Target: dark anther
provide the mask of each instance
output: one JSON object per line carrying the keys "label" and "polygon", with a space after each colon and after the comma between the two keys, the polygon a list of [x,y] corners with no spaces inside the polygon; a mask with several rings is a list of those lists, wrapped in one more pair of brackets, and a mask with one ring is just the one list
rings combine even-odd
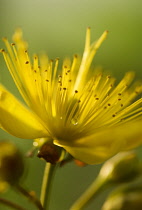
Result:
{"label": "dark anther", "polygon": [[63,90],[64,90],[68,89],[64,87]]}
{"label": "dark anther", "polygon": [[99,98],[94,98],[97,100],[99,100]]}
{"label": "dark anther", "polygon": [[46,79],[45,81],[48,82],[50,81]]}
{"label": "dark anther", "polygon": [[108,105],[109,106],[111,106],[110,102]]}
{"label": "dark anther", "polygon": [[113,114],[112,117],[115,117],[117,115]]}
{"label": "dark anther", "polygon": [[1,52],[5,52],[5,50],[3,49],[1,49]]}
{"label": "dark anther", "polygon": [[121,93],[118,93],[119,96],[121,96]]}
{"label": "dark anther", "polygon": [[15,46],[15,43],[11,43],[12,46]]}
{"label": "dark anther", "polygon": [[29,61],[26,61],[25,64],[29,64]]}
{"label": "dark anther", "polygon": [[77,89],[76,91],[75,89],[75,93],[78,93]]}

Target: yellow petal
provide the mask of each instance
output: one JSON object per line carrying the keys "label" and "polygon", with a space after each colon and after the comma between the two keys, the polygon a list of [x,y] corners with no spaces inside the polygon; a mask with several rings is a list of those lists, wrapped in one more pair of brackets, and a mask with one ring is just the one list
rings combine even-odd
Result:
{"label": "yellow petal", "polygon": [[48,132],[40,122],[36,115],[35,115],[23,105],[10,93],[1,85],[0,86],[0,126],[9,133],[17,137],[21,138],[30,139],[44,137],[48,136]]}
{"label": "yellow petal", "polygon": [[61,142],[57,140],[53,142],[58,145],[63,147],[66,150],[74,157],[88,164],[96,164],[104,162],[106,160],[117,153],[124,150],[131,149],[141,144],[142,142],[142,120],[137,121],[139,120],[128,123],[122,124],[119,126],[113,127],[102,131],[95,134],[91,136],[85,137],[73,142],[67,141],[69,142]]}

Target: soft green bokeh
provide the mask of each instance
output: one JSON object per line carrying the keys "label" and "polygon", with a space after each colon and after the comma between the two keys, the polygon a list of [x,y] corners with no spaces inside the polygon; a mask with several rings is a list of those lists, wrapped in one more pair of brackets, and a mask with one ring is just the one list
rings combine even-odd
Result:
{"label": "soft green bokeh", "polygon": [[[110,32],[108,38],[98,52],[93,65],[101,65],[119,79],[123,76],[126,71],[133,70],[136,72],[137,78],[142,78],[142,0],[99,0],[23,0],[0,0],[0,37],[6,36],[10,39],[15,29],[20,26],[23,29],[25,37],[29,43],[30,47],[30,53],[46,51],[50,58],[54,58],[59,57],[61,61],[65,56],[71,56],[75,53],[81,54],[83,50],[86,28],[88,26],[92,27],[91,35],[93,40],[97,39],[106,28]],[[85,190],[88,185],[95,177],[100,166],[88,166],[84,168],[79,168],[73,164],[68,164],[57,172],[53,189],[51,204],[51,210],[68,210],[73,201]],[[25,186],[29,187],[30,190],[35,190],[39,196],[42,173],[43,174],[44,162],[35,157],[34,159],[27,160],[28,175],[24,175],[27,181],[23,181]],[[12,80],[4,63],[2,56],[0,56],[0,80],[8,89],[19,97],[20,96]],[[32,143],[31,140],[23,140],[14,138],[2,131],[0,131],[0,139],[12,139],[24,153],[26,151],[31,147]],[[99,210],[104,198],[101,196],[85,210],[92,210],[94,209]],[[21,199],[11,192],[9,192],[6,196],[24,205],[25,200]],[[7,210],[9,209],[4,207],[0,205],[0,209]],[[5,47],[1,40],[0,44],[1,48]],[[34,210],[33,206],[28,208],[28,210]]]}

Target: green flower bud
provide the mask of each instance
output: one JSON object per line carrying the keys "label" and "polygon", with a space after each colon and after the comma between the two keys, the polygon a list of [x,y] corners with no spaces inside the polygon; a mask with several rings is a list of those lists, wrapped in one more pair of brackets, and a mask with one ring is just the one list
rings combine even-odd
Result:
{"label": "green flower bud", "polygon": [[103,178],[101,179],[106,179],[111,183],[119,183],[129,181],[137,177],[140,173],[140,164],[139,160],[134,152],[130,151],[128,152],[123,152],[119,153],[104,163],[99,174],[99,177]]}
{"label": "green flower bud", "polygon": [[118,190],[114,193],[112,193],[104,204],[102,208],[102,210],[138,210],[142,209],[142,187],[137,186],[135,189],[131,188],[127,188],[122,190]]}
{"label": "green flower bud", "polygon": [[3,191],[6,187],[8,184],[12,185],[16,184],[19,180],[19,179],[23,173],[24,166],[23,165],[23,160],[21,155],[17,148],[12,144],[12,143],[3,141],[1,142],[0,143],[0,191]]}

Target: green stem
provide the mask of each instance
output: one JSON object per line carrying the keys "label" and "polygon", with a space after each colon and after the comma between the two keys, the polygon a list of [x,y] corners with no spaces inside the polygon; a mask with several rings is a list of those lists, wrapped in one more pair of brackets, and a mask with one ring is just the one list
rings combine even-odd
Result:
{"label": "green stem", "polygon": [[21,194],[22,194],[30,200],[31,200],[32,203],[40,210],[44,210],[40,202],[37,197],[36,197],[34,193],[29,192],[25,189],[19,185],[16,186],[16,187]]}
{"label": "green stem", "polygon": [[12,208],[16,210],[27,210],[18,205],[10,201],[3,198],[0,198],[0,203],[1,203]]}
{"label": "green stem", "polygon": [[41,203],[45,209],[46,210],[48,210],[49,206],[50,199],[50,195],[52,183],[52,179],[53,179],[56,166],[56,164],[54,165],[50,163],[46,163],[44,173],[42,184],[41,191],[40,199]]}
{"label": "green stem", "polygon": [[70,210],[81,210],[94,198],[100,193],[100,190],[101,192],[103,188],[104,189],[108,183],[109,182],[105,179],[97,178],[88,188],[75,203],[71,206]]}

